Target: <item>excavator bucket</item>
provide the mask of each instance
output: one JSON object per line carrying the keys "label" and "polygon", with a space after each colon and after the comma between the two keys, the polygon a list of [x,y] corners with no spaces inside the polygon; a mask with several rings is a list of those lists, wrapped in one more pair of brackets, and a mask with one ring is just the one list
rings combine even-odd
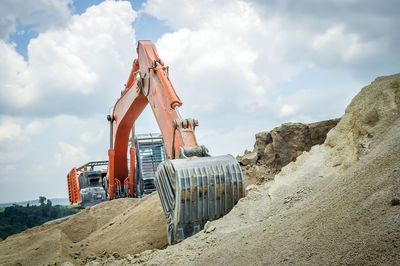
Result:
{"label": "excavator bucket", "polygon": [[167,228],[169,244],[179,242],[203,229],[206,222],[210,220],[215,220],[227,214],[240,199],[245,196],[245,189],[243,177],[240,166],[234,157],[230,155],[224,155],[213,157],[196,157],[185,159],[166,160],[159,165],[155,179],[156,187],[160,197],[164,213],[168,220]]}

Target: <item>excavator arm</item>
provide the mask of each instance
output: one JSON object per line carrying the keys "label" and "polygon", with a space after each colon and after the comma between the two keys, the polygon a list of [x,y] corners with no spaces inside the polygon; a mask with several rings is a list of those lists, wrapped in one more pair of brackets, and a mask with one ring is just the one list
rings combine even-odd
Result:
{"label": "excavator arm", "polygon": [[[178,107],[182,104],[174,89],[168,76],[168,67],[165,67],[158,55],[154,44],[150,41],[139,41],[137,50],[138,58],[134,60],[132,69],[129,78],[121,95],[114,107],[113,114],[109,116],[110,126],[109,173],[109,187],[108,191],[110,198],[115,198],[115,182],[119,183],[123,183],[128,175],[127,154],[129,139],[134,123],[147,105],[149,103],[162,134],[167,153],[169,159],[175,159],[179,153],[179,149],[181,154],[185,152],[193,154],[205,152],[205,148],[198,146],[194,133],[194,128],[198,124],[197,120],[191,119],[181,119]],[[128,182],[130,190],[130,195],[133,196],[133,174]],[[130,168],[134,167],[134,159],[135,149],[131,148],[131,163]]]}
{"label": "excavator arm", "polygon": [[114,107],[112,115],[107,116],[110,123],[110,141],[107,188],[109,198],[128,196],[134,196],[135,148],[129,148],[130,164],[127,163],[127,158],[129,139],[136,120],[149,103],[163,136],[168,159],[159,165],[155,179],[155,183],[160,197],[164,212],[168,219],[167,229],[169,242],[180,241],[198,231],[203,227],[206,221],[216,219],[228,213],[232,208],[245,193],[242,172],[235,158],[230,155],[211,157],[207,149],[203,145],[198,145],[195,135],[195,127],[199,124],[196,119],[182,118],[179,109],[182,103],[174,89],[168,75],[168,68],[159,57],[154,44],[150,41],[139,41],[137,49],[138,58],[134,60],[132,69],[126,85]]}

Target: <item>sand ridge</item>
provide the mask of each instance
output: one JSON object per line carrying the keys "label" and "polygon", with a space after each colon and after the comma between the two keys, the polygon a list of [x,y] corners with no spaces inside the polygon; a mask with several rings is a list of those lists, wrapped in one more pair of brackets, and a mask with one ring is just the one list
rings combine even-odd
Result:
{"label": "sand ridge", "polygon": [[78,265],[86,263],[88,259],[105,257],[113,255],[117,256],[136,253],[153,248],[164,248],[167,244],[166,223],[157,192],[141,199],[126,198],[105,202],[84,210],[65,221],[57,222],[36,227],[10,237],[0,243],[0,265],[15,265],[19,263],[25,265],[59,264],[69,262]]}

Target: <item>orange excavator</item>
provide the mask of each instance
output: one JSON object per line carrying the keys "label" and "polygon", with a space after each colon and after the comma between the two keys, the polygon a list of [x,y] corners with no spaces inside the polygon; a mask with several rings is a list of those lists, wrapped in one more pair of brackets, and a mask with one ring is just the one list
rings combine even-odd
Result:
{"label": "orange excavator", "polygon": [[[179,109],[183,104],[173,87],[169,77],[169,69],[159,57],[154,44],[150,41],[139,41],[137,49],[138,58],[133,61],[133,65],[129,78],[125,87],[116,103],[112,114],[107,116],[110,126],[110,144],[107,174],[103,178],[102,185],[108,199],[114,199],[120,197],[135,197],[136,151],[135,147],[129,146],[130,134],[134,139],[134,123],[147,105],[150,105],[161,132],[168,159],[159,164],[154,181],[167,221],[168,240],[170,244],[181,241],[185,238],[201,230],[207,221],[217,219],[228,213],[245,193],[244,181],[239,164],[232,155],[210,156],[208,149],[203,145],[198,144],[195,135],[195,129],[198,124],[197,119],[183,118]],[[68,175],[69,194],[71,203],[80,203],[80,190],[77,169],[73,168]],[[129,147],[130,159],[129,164],[127,156]]]}

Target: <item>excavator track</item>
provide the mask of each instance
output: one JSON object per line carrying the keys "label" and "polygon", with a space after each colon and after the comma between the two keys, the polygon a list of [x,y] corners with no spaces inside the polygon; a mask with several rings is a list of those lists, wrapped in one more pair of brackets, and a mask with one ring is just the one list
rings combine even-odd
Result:
{"label": "excavator track", "polygon": [[163,207],[164,213],[168,220],[167,228],[168,236],[168,240],[170,244],[179,242],[203,229],[206,222],[220,218],[229,212],[245,194],[245,188],[244,181],[240,166],[234,157],[230,155],[212,157],[196,157],[184,159],[167,160],[160,164],[157,170],[155,180],[155,184]]}

